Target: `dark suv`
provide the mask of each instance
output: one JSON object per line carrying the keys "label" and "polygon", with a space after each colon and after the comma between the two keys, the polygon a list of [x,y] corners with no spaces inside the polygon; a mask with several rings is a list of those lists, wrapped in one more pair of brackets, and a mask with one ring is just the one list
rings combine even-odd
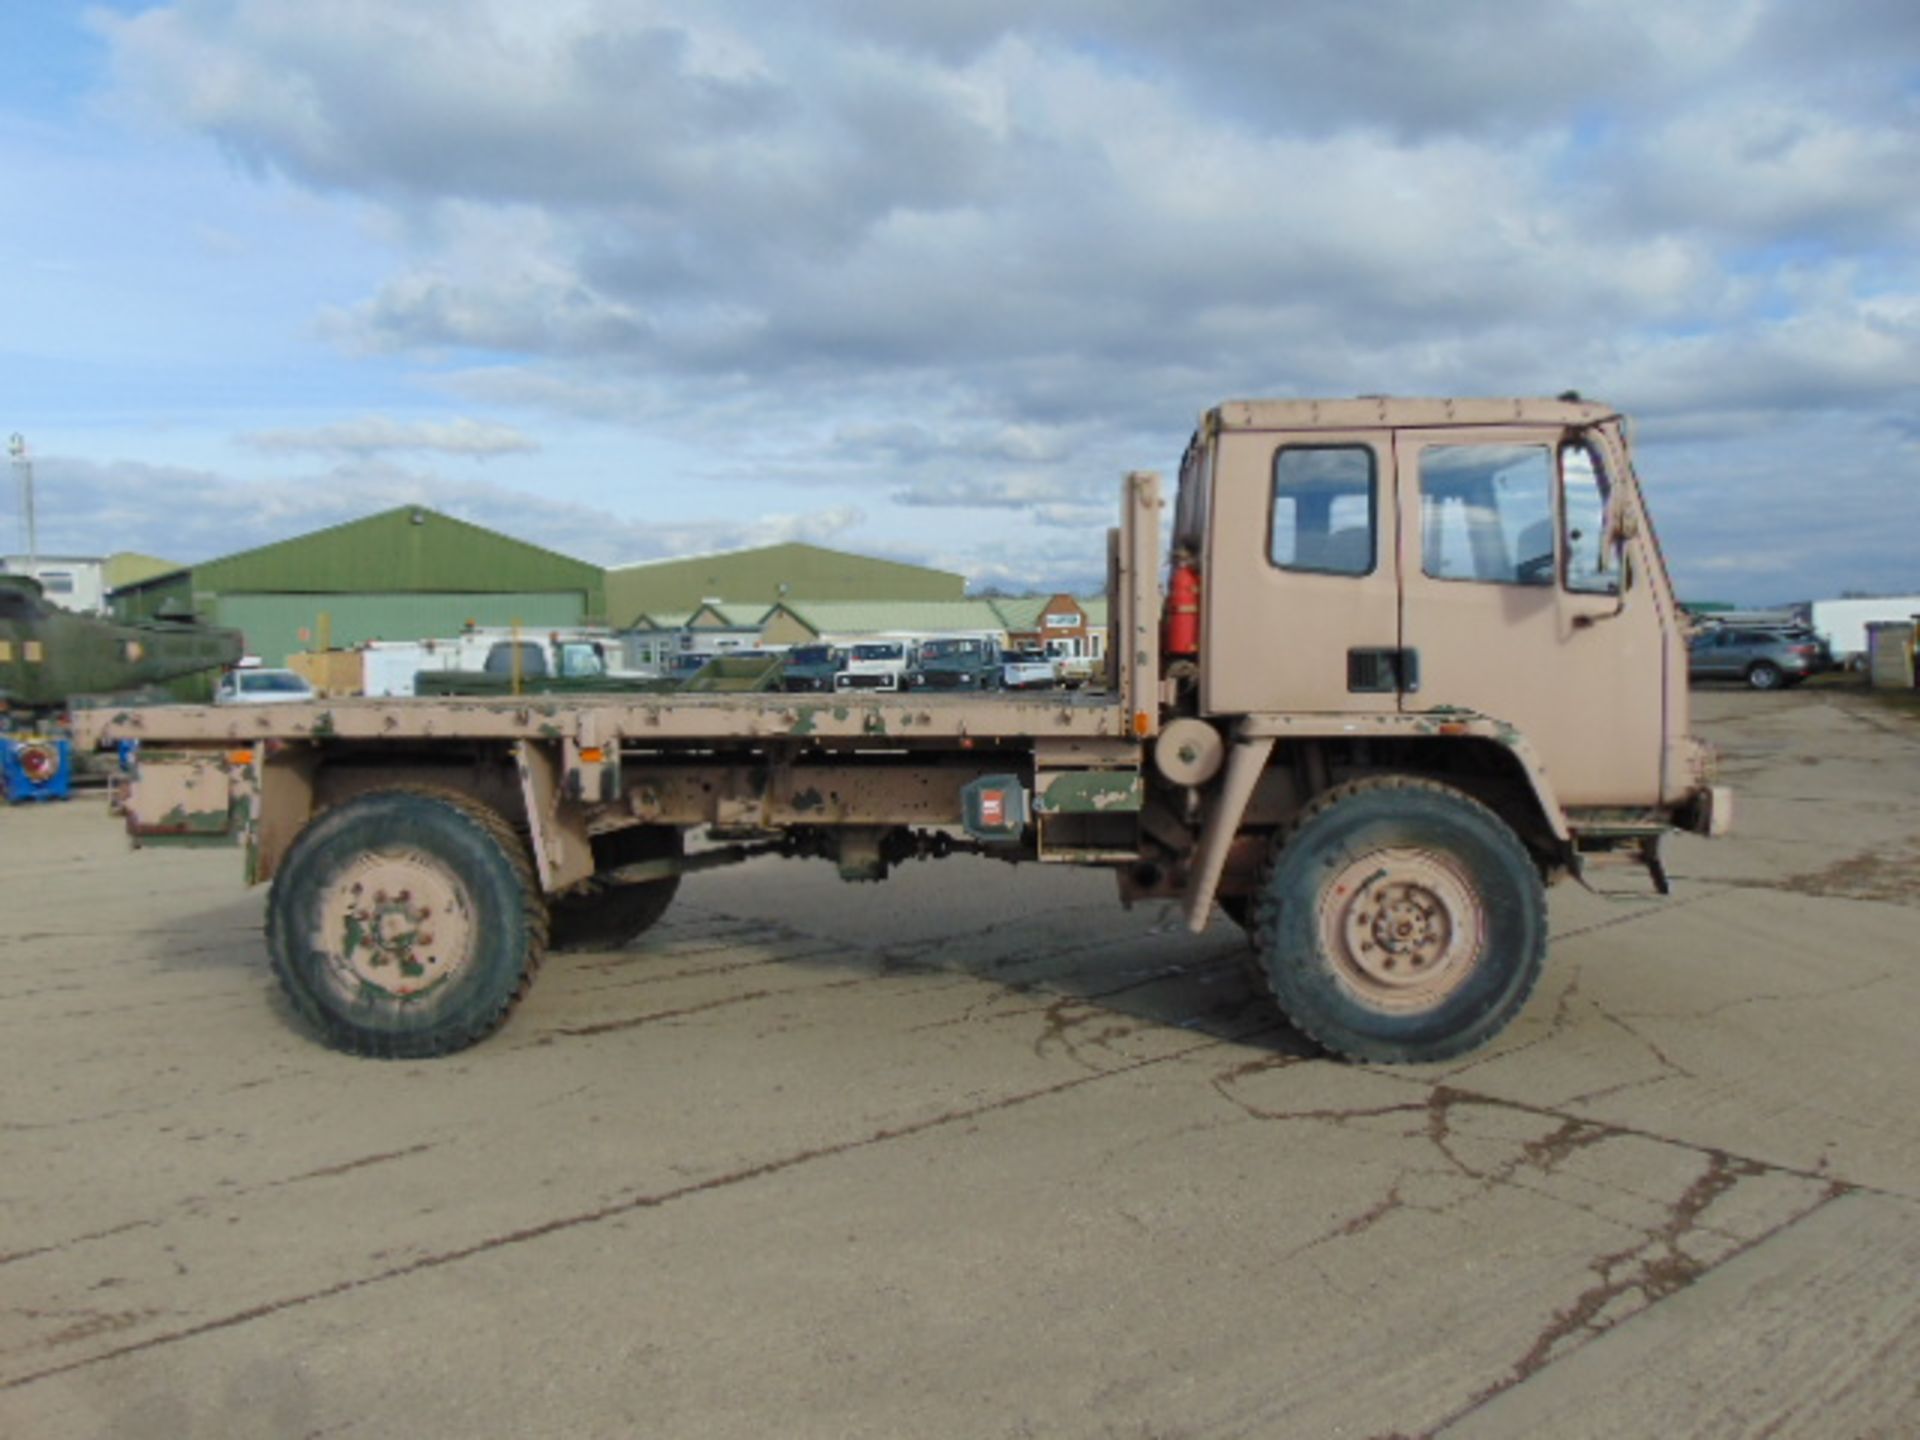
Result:
{"label": "dark suv", "polygon": [[831,645],[794,646],[786,654],[782,677],[782,689],[788,692],[834,691],[835,675],[844,664],[845,656],[843,650]]}
{"label": "dark suv", "polygon": [[1741,626],[1712,627],[1695,635],[1689,642],[1689,678],[1741,680],[1756,690],[1773,690],[1794,684],[1826,667],[1823,658],[1824,646],[1811,630]]}

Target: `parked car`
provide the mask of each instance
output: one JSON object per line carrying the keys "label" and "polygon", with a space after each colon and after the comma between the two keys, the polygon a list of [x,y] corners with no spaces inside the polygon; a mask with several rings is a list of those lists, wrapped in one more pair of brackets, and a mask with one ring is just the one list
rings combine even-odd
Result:
{"label": "parked car", "polygon": [[1689,642],[1689,678],[1742,680],[1756,690],[1772,690],[1795,684],[1822,668],[1822,646],[1810,631],[1745,627],[1714,627],[1696,634]]}
{"label": "parked car", "polygon": [[215,705],[293,703],[309,701],[315,699],[315,693],[308,681],[292,670],[275,668],[244,668],[229,672],[220,682],[215,691],[214,700]]}
{"label": "parked car", "polygon": [[845,652],[833,645],[818,644],[792,647],[786,653],[782,677],[782,688],[788,692],[808,692],[831,691],[835,688],[834,677],[845,662]]}
{"label": "parked car", "polygon": [[1043,654],[1028,652],[1016,653],[1005,653],[1002,669],[1003,685],[1008,689],[1033,689],[1052,688],[1056,679],[1054,662]]}
{"label": "parked car", "polygon": [[909,687],[917,690],[934,689],[990,690],[999,688],[1002,682],[1002,657],[997,641],[987,637],[944,637],[927,641],[918,648],[908,675]]}

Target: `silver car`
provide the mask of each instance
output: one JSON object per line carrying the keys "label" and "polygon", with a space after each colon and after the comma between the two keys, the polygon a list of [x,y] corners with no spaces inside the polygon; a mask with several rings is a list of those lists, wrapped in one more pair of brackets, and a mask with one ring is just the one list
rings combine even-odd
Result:
{"label": "silver car", "polygon": [[1739,680],[1758,690],[1772,690],[1795,684],[1820,669],[1821,646],[1811,632],[1745,627],[1716,627],[1697,634],[1689,642],[1689,678]]}

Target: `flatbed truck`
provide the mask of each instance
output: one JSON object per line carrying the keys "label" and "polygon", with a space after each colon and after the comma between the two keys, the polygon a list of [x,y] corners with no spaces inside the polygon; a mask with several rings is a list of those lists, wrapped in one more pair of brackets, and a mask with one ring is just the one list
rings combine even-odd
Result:
{"label": "flatbed truck", "polygon": [[1561,399],[1230,401],[1206,413],[1183,458],[1164,554],[1162,483],[1154,473],[1128,474],[1108,546],[1110,627],[1105,688],[1071,693],[558,696],[336,701],[304,705],[102,711],[82,718],[88,740],[141,742],[125,818],[137,845],[241,843],[248,882],[270,882],[265,945],[290,1002],[327,1044],[367,1057],[427,1057],[464,1049],[500,1027],[552,948],[625,945],[661,918],[686,872],[766,855],[826,858],[850,881],[879,880],[904,859],[962,853],[1110,868],[1123,901],[1174,900],[1197,932],[1219,906],[1246,930],[1253,972],[1294,1026],[1331,1053],[1366,1062],[1438,1061],[1486,1043],[1522,1008],[1546,960],[1546,886],[1609,859],[1639,862],[1664,891],[1659,842],[1674,827],[1721,834],[1731,816],[1707,749],[1688,734],[1685,631],[1633,468],[1624,418],[1604,405]]}

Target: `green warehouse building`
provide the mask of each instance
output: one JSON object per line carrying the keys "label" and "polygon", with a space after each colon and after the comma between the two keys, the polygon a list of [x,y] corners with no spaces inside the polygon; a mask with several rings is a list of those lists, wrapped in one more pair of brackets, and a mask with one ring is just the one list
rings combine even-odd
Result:
{"label": "green warehouse building", "polygon": [[643,616],[691,613],[707,601],[723,601],[730,607],[766,609],[785,600],[842,601],[959,601],[966,595],[964,575],[795,542],[616,567],[605,572],[608,615],[615,628],[629,628]]}
{"label": "green warehouse building", "polygon": [[553,629],[606,622],[606,573],[597,567],[423,507],[404,506],[298,537],[135,581],[114,591],[112,609],[126,618],[189,617],[243,631],[247,650],[269,665],[281,665],[296,652],[329,644],[339,649],[374,639],[415,639],[456,634],[467,624]]}

